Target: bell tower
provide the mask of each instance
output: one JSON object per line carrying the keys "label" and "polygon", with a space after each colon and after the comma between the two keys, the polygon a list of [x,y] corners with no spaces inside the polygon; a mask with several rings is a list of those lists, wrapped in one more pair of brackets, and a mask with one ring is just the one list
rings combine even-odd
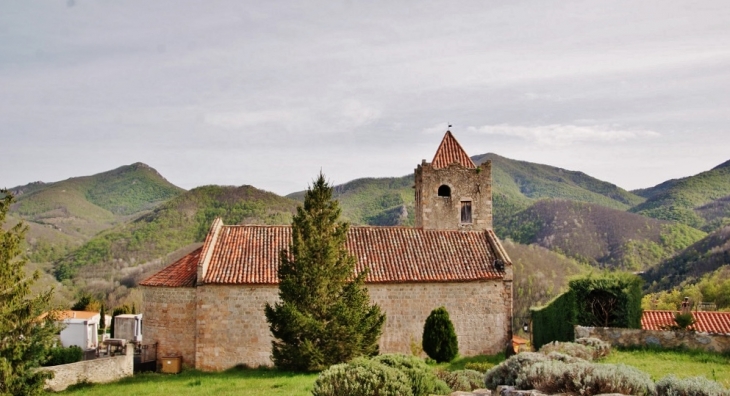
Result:
{"label": "bell tower", "polygon": [[492,229],[492,194],[491,161],[487,161],[478,167],[472,161],[449,130],[447,131],[431,163],[424,161],[415,169],[415,226],[426,229],[447,230],[485,230]]}

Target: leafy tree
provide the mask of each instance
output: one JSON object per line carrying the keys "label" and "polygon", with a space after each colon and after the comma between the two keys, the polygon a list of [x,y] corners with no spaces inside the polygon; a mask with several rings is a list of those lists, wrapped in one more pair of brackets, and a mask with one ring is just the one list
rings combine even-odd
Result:
{"label": "leafy tree", "polygon": [[102,303],[101,305],[100,312],[100,327],[102,330],[106,329],[106,315],[105,304]]}
{"label": "leafy tree", "polygon": [[77,302],[71,307],[72,310],[79,311],[99,311],[101,307],[101,302],[88,293],[82,293],[79,298]]}
{"label": "leafy tree", "polygon": [[21,255],[21,244],[27,229],[21,222],[7,230],[3,227],[7,213],[14,198],[7,190],[0,190],[0,395],[39,395],[43,393],[43,387],[46,379],[51,377],[52,373],[33,370],[48,359],[50,348],[54,342],[57,329],[53,313],[42,315],[49,311],[53,289],[32,297],[30,287],[40,276],[38,271],[28,278],[24,270],[26,260]]}
{"label": "leafy tree", "polygon": [[458,342],[456,334],[448,313],[444,306],[433,310],[425,322],[422,342],[423,350],[427,353],[429,357],[439,362],[448,362],[453,360],[458,354]]}
{"label": "leafy tree", "polygon": [[272,344],[272,359],[278,367],[292,370],[307,371],[321,370],[338,363],[345,362],[359,356],[376,354],[385,316],[377,305],[370,305],[368,292],[364,285],[367,270],[355,275],[355,258],[348,253],[345,246],[349,224],[339,221],[340,211],[338,202],[332,199],[333,189],[321,174],[305,194],[304,205],[298,208],[292,224],[292,240],[288,250],[280,251],[280,263],[278,272],[280,301],[273,305],[266,304],[265,312],[274,340]]}

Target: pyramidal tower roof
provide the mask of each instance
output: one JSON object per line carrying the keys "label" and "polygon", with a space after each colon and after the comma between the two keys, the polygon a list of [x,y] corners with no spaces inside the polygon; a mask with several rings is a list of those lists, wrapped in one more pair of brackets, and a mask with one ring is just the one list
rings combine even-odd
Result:
{"label": "pyramidal tower roof", "polygon": [[457,163],[467,168],[476,168],[476,166],[449,130],[447,131],[432,161],[432,167],[435,169],[447,168],[451,163]]}

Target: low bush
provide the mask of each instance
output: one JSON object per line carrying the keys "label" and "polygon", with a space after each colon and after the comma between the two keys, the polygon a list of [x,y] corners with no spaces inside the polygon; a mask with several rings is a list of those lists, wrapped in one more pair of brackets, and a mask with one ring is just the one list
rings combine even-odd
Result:
{"label": "low bush", "polygon": [[539,362],[545,361],[549,359],[545,354],[533,352],[523,352],[512,356],[493,368],[486,372],[484,382],[486,388],[493,390],[500,385],[510,385],[514,386],[517,378],[520,373],[528,367]]}
{"label": "low bush", "polygon": [[585,360],[593,360],[594,355],[594,351],[591,347],[577,343],[571,342],[563,342],[555,341],[544,345],[540,348],[539,352],[546,355],[552,352],[557,352]]}
{"label": "low bush", "polygon": [[471,370],[473,370],[481,373],[485,373],[489,370],[495,366],[495,364],[488,362],[470,362],[465,364],[464,369]]}
{"label": "low bush", "polygon": [[71,346],[67,348],[63,347],[54,347],[49,350],[49,360],[42,366],[53,366],[66,364],[78,362],[83,359],[83,351],[80,347],[76,346]]}
{"label": "low bush", "polygon": [[726,390],[718,383],[707,379],[703,377],[678,378],[673,375],[669,375],[656,382],[656,389],[659,395],[666,396],[730,396],[730,391]]}
{"label": "low bush", "polygon": [[551,352],[546,355],[548,358],[548,360],[552,360],[559,361],[565,363],[571,363],[584,362],[587,360],[558,352]]}
{"label": "low bush", "polygon": [[434,371],[421,358],[399,354],[387,354],[377,356],[373,360],[373,361],[401,371],[407,375],[410,379],[411,391],[414,396],[426,396],[432,394],[447,394],[451,392],[449,386],[435,375]]}
{"label": "low bush", "polygon": [[585,361],[572,363],[566,363],[555,360],[547,360],[541,362],[537,362],[521,372],[516,379],[515,386],[520,389],[535,389],[550,394],[563,393],[578,394],[587,396],[600,394],[615,393],[630,395],[655,395],[655,386],[649,375],[635,368],[623,365],[599,364]]}
{"label": "low bush", "polygon": [[484,381],[484,374],[474,370],[464,369],[466,370],[446,371],[441,370],[436,372],[437,377],[441,379],[453,391],[460,391],[469,392],[475,389],[482,388]]}
{"label": "low bush", "polygon": [[587,337],[575,339],[575,343],[587,346],[593,349],[593,360],[605,357],[609,355],[611,351],[611,344],[597,338]]}
{"label": "low bush", "polygon": [[378,395],[385,396],[413,396],[409,378],[404,372],[381,363],[363,358],[359,358],[348,363],[335,365],[322,372],[315,381],[312,392],[313,396],[339,396],[343,395],[360,396]]}

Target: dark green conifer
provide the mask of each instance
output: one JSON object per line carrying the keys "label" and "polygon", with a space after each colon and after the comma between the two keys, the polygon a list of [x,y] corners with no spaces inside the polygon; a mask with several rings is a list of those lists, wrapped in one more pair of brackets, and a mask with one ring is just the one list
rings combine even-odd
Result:
{"label": "dark green conifer", "polygon": [[333,189],[321,174],[305,194],[304,205],[298,208],[292,224],[292,239],[290,247],[281,251],[278,272],[280,301],[273,305],[266,304],[265,312],[274,340],[272,344],[272,359],[277,367],[301,371],[323,370],[331,365],[348,361],[356,357],[376,354],[385,316],[377,305],[370,305],[369,296],[364,284],[367,272],[355,273],[355,258],[347,251],[345,246],[349,224],[339,221],[340,211],[338,202],[332,199]]}
{"label": "dark green conifer", "polygon": [[439,307],[431,312],[424,325],[422,345],[424,351],[431,358],[439,362],[448,362],[453,360],[458,354],[458,342],[456,334],[448,313],[445,307]]}
{"label": "dark green conifer", "polygon": [[22,250],[21,245],[27,228],[21,223],[9,228],[4,227],[7,213],[14,197],[6,190],[0,190],[0,395],[42,395],[46,378],[50,378],[52,373],[34,370],[48,359],[50,348],[54,342],[57,329],[54,313],[49,312],[53,289],[32,297],[30,287],[40,276],[38,271],[28,278],[24,269],[27,260],[21,256]]}

